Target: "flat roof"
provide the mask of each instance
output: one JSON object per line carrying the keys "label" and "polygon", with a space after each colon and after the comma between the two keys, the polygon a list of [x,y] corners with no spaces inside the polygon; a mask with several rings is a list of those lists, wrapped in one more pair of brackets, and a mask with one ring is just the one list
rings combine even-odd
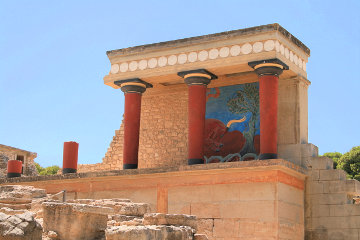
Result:
{"label": "flat roof", "polygon": [[124,55],[138,53],[145,51],[157,50],[163,48],[170,47],[174,47],[185,46],[191,44],[196,44],[211,41],[221,40],[243,35],[247,35],[265,32],[277,31],[301,49],[308,55],[310,56],[310,49],[298,39],[290,33],[278,23],[263,25],[254,27],[241,29],[212,34],[193,37],[175,40],[143,45],[114,50],[106,51],[108,57],[116,55]]}

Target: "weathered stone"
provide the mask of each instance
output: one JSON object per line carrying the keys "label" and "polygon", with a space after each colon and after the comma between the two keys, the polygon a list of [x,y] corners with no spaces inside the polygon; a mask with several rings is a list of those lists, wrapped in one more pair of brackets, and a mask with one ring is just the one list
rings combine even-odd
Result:
{"label": "weathered stone", "polygon": [[143,240],[163,240],[167,239],[176,240],[186,240],[193,239],[194,231],[192,228],[185,226],[179,226],[181,227],[173,226],[158,226],[151,225],[147,226],[125,226],[111,227],[106,229],[106,240],[126,240],[130,239]]}
{"label": "weathered stone", "polygon": [[4,201],[7,201],[12,199],[16,199],[16,201],[21,201],[18,199],[30,200],[34,198],[39,198],[46,197],[46,191],[43,189],[39,189],[32,186],[12,185],[3,185],[5,186],[0,186],[0,199],[4,199]]}
{"label": "weathered stone", "polygon": [[196,216],[191,215],[171,214],[153,213],[149,213],[144,215],[144,225],[167,225],[184,226],[188,226],[194,229],[198,229],[197,228]]}
{"label": "weathered stone", "polygon": [[47,235],[50,239],[54,239],[58,238],[58,234],[57,233],[53,231],[49,231],[47,234]]}
{"label": "weathered stone", "polygon": [[5,213],[0,213],[0,239],[23,240],[41,240],[42,232],[42,228],[39,222],[34,219],[33,213],[29,212],[24,212],[26,213],[13,215],[12,216],[4,214]]}
{"label": "weathered stone", "polygon": [[60,203],[44,202],[43,207],[44,231],[55,231],[58,235],[59,239],[68,240],[84,240],[100,238],[104,236],[104,232],[106,228],[108,219],[107,212],[113,212],[111,208],[91,206],[82,204],[66,203]]}
{"label": "weathered stone", "polygon": [[195,234],[194,236],[194,240],[208,240],[208,237],[204,234]]}

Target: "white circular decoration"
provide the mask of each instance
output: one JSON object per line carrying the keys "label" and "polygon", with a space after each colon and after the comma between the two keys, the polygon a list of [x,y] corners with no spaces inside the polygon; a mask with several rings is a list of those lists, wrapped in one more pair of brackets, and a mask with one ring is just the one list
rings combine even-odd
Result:
{"label": "white circular decoration", "polygon": [[209,58],[212,59],[216,59],[219,55],[219,50],[217,49],[211,49],[209,52]]}
{"label": "white circular decoration", "polygon": [[275,43],[275,46],[276,52],[280,52],[280,44],[277,40]]}
{"label": "white circular decoration", "polygon": [[235,45],[230,48],[230,52],[231,56],[237,56],[239,55],[241,51],[241,47],[239,45]]}
{"label": "white circular decoration", "polygon": [[227,57],[228,57],[230,52],[230,49],[227,47],[222,47],[219,52],[220,57],[224,57],[222,58]]}
{"label": "white circular decoration", "polygon": [[272,40],[268,40],[264,43],[264,47],[265,51],[270,51],[274,50],[275,46],[275,42]]}
{"label": "white circular decoration", "polygon": [[262,51],[263,49],[263,43],[261,42],[255,42],[253,45],[253,51],[256,53],[258,53]]}
{"label": "white circular decoration", "polygon": [[180,54],[178,57],[178,63],[180,64],[184,64],[187,60],[187,55],[183,53],[184,54]]}
{"label": "white circular decoration", "polygon": [[208,56],[208,52],[205,50],[204,50],[200,52],[198,56],[198,57],[200,61],[204,61],[207,60]]}
{"label": "white circular decoration", "polygon": [[137,61],[132,61],[131,63],[130,61],[129,67],[130,71],[135,71],[137,69],[138,65]]}
{"label": "white circular decoration", "polygon": [[122,72],[126,72],[128,69],[128,63],[125,62],[121,64],[120,67],[120,71]]}
{"label": "white circular decoration", "polygon": [[287,48],[285,48],[285,56],[288,60],[289,58],[289,49]]}
{"label": "white circular decoration", "polygon": [[168,64],[171,65],[175,65],[177,61],[177,56],[176,55],[172,55],[168,57]]}
{"label": "white circular decoration", "polygon": [[280,52],[283,56],[284,54],[284,50],[285,52],[284,47],[281,43],[280,48]]}
{"label": "white circular decoration", "polygon": [[195,62],[197,59],[197,53],[196,52],[192,52],[188,54],[188,61],[191,62]]}
{"label": "white circular decoration", "polygon": [[148,67],[151,68],[155,68],[157,65],[157,59],[156,58],[152,58],[148,60]]}
{"label": "white circular decoration", "polygon": [[295,65],[298,65],[298,59],[297,55],[294,55],[294,61]]}
{"label": "white circular decoration", "polygon": [[241,52],[244,54],[249,54],[252,50],[252,45],[248,43],[244,44],[241,48]]}
{"label": "white circular decoration", "polygon": [[158,66],[161,67],[166,66],[167,62],[167,58],[163,56],[159,58],[158,61]]}
{"label": "white circular decoration", "polygon": [[110,72],[113,74],[114,74],[118,73],[119,69],[119,65],[117,64],[113,64],[112,66],[111,64],[111,68]]}
{"label": "white circular decoration", "polygon": [[301,59],[299,58],[298,66],[302,69],[303,63]]}
{"label": "white circular decoration", "polygon": [[147,60],[141,60],[138,65],[139,69],[142,70],[146,69],[147,67]]}
{"label": "white circular decoration", "polygon": [[304,60],[303,65],[303,70],[306,71],[306,62]]}
{"label": "white circular decoration", "polygon": [[289,58],[292,63],[294,60],[294,56],[292,51],[290,51],[290,55]]}

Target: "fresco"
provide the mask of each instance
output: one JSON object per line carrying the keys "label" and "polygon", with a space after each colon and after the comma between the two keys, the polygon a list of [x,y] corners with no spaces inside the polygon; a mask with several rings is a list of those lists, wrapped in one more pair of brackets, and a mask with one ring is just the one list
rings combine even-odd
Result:
{"label": "fresco", "polygon": [[257,159],[260,149],[260,128],[259,105],[259,87],[258,83],[250,83],[246,84],[207,89],[205,130],[204,157],[206,163],[242,161]]}

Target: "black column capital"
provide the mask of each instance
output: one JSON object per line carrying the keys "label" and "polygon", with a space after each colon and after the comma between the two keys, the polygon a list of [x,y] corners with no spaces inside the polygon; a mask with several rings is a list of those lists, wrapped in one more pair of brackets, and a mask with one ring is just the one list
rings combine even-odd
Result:
{"label": "black column capital", "polygon": [[217,76],[210,72],[204,69],[196,69],[198,70],[194,70],[178,72],[178,76],[182,77],[187,85],[208,85],[211,81],[212,80],[217,79]]}
{"label": "black column capital", "polygon": [[146,91],[146,88],[152,88],[153,86],[153,85],[142,80],[138,78],[135,78],[133,79],[119,80],[114,82],[115,85],[120,86],[122,91],[126,94],[127,93],[140,93],[140,94]]}
{"label": "black column capital", "polygon": [[267,75],[272,75],[279,76],[284,71],[282,70],[287,70],[289,69],[288,65],[287,65],[280,60],[276,58],[275,59],[271,59],[258,61],[249,62],[248,65],[253,68],[256,73],[260,76]]}

